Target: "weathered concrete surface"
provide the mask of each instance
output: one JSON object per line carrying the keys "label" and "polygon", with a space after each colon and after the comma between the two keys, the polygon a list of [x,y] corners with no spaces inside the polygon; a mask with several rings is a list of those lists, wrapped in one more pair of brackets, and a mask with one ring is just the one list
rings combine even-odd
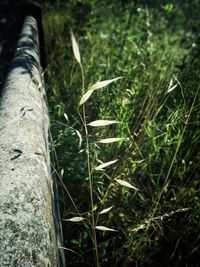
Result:
{"label": "weathered concrete surface", "polygon": [[30,267],[34,266],[43,267],[57,266],[56,260],[57,248],[55,230],[52,211],[52,182],[50,172],[50,163],[48,147],[48,113],[44,98],[45,97],[38,52],[38,39],[37,28],[35,19],[31,17],[27,17],[22,31],[17,50],[10,69],[0,100],[0,266],[17,267]]}

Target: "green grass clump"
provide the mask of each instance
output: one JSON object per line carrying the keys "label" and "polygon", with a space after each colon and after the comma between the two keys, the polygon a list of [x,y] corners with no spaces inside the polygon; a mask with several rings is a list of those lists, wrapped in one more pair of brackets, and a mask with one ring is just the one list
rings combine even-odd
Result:
{"label": "green grass clump", "polygon": [[[84,146],[89,138],[90,159],[93,166],[116,158],[120,160],[105,172],[93,172],[93,193],[94,201],[93,208],[96,213],[103,209],[113,206],[110,211],[98,217],[98,224],[118,230],[115,232],[97,232],[99,266],[143,266],[147,267],[166,266],[180,267],[185,266],[197,266],[200,253],[199,199],[200,195],[199,178],[199,160],[200,132],[198,128],[200,120],[199,105],[200,66],[199,59],[200,51],[198,47],[200,22],[198,14],[199,1],[133,1],[71,1],[45,5],[44,24],[46,36],[47,53],[49,64],[47,70],[47,82],[53,139],[58,158],[60,169],[64,169],[63,181],[73,200],[73,204],[66,193],[64,201],[63,220],[78,216],[91,220],[91,204],[88,185],[87,154]],[[113,119],[122,123],[99,129],[90,129],[88,135],[84,135],[84,127],[77,112],[77,108],[82,95],[81,72],[73,56],[70,38],[70,28],[73,29],[79,44],[86,88],[98,81],[123,76],[121,80],[112,84],[103,90],[97,90],[86,104],[85,119],[89,122],[99,119]],[[67,266],[95,266],[93,251],[94,246],[90,234],[90,229],[83,224],[64,221],[63,225],[65,241],[65,247],[76,252],[66,251]],[[94,142],[105,137],[122,137],[126,140],[107,145]],[[116,179],[126,181],[140,190],[136,191],[116,184]],[[64,118],[64,112],[68,115],[69,121]]]}

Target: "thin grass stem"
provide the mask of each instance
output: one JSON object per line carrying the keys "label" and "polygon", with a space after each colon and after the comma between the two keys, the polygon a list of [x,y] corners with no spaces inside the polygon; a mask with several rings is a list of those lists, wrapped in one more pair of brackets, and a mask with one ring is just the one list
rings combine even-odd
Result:
{"label": "thin grass stem", "polygon": [[[97,242],[96,232],[95,225],[96,227],[95,221],[94,206],[93,187],[93,180],[91,167],[90,158],[90,151],[89,138],[87,126],[86,115],[85,104],[82,105],[82,111],[83,115],[82,117],[79,111],[78,113],[79,115],[83,124],[85,133],[86,141],[86,149],[87,161],[87,165],[89,181],[90,200],[91,204],[91,208],[92,224],[92,239],[94,246],[95,256],[96,266],[99,267],[98,247]],[[81,63],[78,65],[80,65],[82,80],[82,95],[84,95],[85,91],[85,79],[83,67]]]}

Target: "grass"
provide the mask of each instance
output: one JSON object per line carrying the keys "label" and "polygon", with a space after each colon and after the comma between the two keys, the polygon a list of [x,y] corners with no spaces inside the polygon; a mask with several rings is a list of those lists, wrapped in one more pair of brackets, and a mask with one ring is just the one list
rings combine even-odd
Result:
{"label": "grass", "polygon": [[[200,253],[199,218],[199,148],[200,132],[198,128],[200,120],[199,110],[199,81],[200,73],[198,38],[199,23],[198,12],[199,1],[173,1],[169,2],[151,1],[136,2],[126,1],[72,1],[50,4],[46,2],[44,9],[44,24],[46,36],[47,53],[49,64],[47,70],[47,88],[52,125],[51,129],[58,158],[60,171],[64,169],[63,181],[73,199],[79,214],[67,195],[62,200],[63,220],[78,216],[86,217],[91,222],[91,205],[90,196],[92,186],[93,201],[92,212],[98,215],[101,210],[114,206],[110,211],[93,218],[98,219],[98,224],[118,230],[115,232],[105,232],[97,231],[99,266],[176,266],[198,266],[198,258]],[[90,122],[99,119],[119,120],[121,123],[107,127],[89,129],[90,165],[95,165],[118,158],[119,162],[108,168],[106,172],[93,172],[93,184],[88,188],[87,154],[84,149],[88,139],[77,111],[77,106],[83,94],[81,72],[73,56],[70,38],[70,27],[74,32],[79,43],[86,89],[97,81],[123,76],[121,80],[92,95],[86,104],[85,121]],[[67,266],[95,266],[90,228],[82,223],[63,221],[63,225],[65,242],[64,246],[72,251],[66,250]],[[110,145],[95,142],[106,137],[122,137],[126,140]],[[140,190],[132,190],[116,183],[116,179],[126,181]],[[69,121],[64,118],[64,112],[68,115]]]}

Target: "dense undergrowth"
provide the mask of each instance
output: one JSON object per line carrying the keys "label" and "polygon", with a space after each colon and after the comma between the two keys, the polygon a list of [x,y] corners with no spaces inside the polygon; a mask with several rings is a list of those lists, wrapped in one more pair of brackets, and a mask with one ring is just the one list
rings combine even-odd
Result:
{"label": "dense undergrowth", "polygon": [[[90,217],[91,202],[89,193],[84,131],[77,109],[81,96],[81,72],[73,56],[70,38],[70,29],[72,29],[79,43],[85,75],[86,88],[97,81],[123,76],[123,79],[92,95],[86,106],[86,117],[88,122],[98,119],[114,119],[122,123],[96,130],[96,128],[89,131],[90,151],[95,164],[118,158],[118,162],[104,172],[94,174],[93,190],[96,215],[102,209],[113,206],[109,212],[98,216],[98,224],[118,230],[115,232],[105,232],[97,231],[97,238],[100,266],[126,267],[131,266],[151,266],[194,267],[199,266],[200,247],[199,200],[200,195],[199,162],[200,132],[199,128],[200,118],[199,107],[200,63],[199,59],[200,53],[199,35],[200,21],[198,12],[199,0],[183,1],[122,1],[90,0],[47,2],[44,6],[44,22],[48,63],[47,72],[47,87],[51,121],[51,128],[60,171],[64,169],[63,181],[75,203],[76,209],[64,188],[65,197],[62,201],[63,220],[77,215],[76,207],[83,217]],[[67,266],[95,266],[90,230],[81,223],[63,222]],[[95,140],[105,137],[124,137],[125,141],[107,145],[96,144]],[[125,180],[140,190],[136,191],[119,185],[114,182],[116,178]],[[68,115],[69,121],[65,120],[64,113]]]}

